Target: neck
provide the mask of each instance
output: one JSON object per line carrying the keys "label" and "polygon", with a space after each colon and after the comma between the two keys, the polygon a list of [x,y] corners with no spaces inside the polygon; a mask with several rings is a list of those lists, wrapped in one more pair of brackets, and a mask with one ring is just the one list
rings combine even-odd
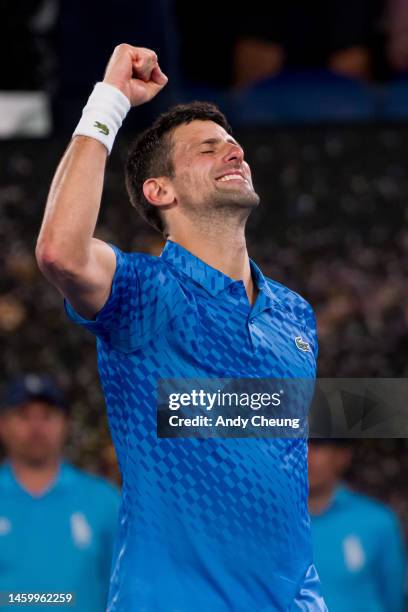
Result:
{"label": "neck", "polygon": [[334,494],[334,487],[326,490],[316,491],[310,490],[309,495],[309,510],[310,514],[314,515],[318,515],[324,512],[330,505],[332,501]]}
{"label": "neck", "polygon": [[13,472],[16,479],[21,485],[25,489],[31,493],[36,494],[40,493],[51,485],[58,473],[60,462],[58,458],[53,458],[38,464],[25,461],[19,458],[15,458],[10,461]]}
{"label": "neck", "polygon": [[252,279],[251,272],[244,231],[244,227],[238,228],[234,231],[226,231],[225,225],[222,229],[222,233],[217,230],[218,226],[210,228],[198,228],[196,225],[184,226],[169,234],[168,238],[177,243],[210,266],[218,270],[224,274],[236,280],[242,280],[246,289],[249,300],[251,304],[255,301],[257,291]]}

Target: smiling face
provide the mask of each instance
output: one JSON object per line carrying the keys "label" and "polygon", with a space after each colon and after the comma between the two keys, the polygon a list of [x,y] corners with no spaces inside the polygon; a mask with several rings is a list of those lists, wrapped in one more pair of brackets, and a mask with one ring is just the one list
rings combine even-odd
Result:
{"label": "smiling face", "polygon": [[249,166],[245,160],[242,148],[231,135],[226,132],[224,128],[212,121],[195,120],[188,124],[182,124],[173,131],[172,138],[173,145],[172,152],[174,175],[171,182],[177,204],[183,214],[202,217],[218,215],[225,216],[238,215],[246,219],[252,209],[259,205],[259,197],[254,190]]}

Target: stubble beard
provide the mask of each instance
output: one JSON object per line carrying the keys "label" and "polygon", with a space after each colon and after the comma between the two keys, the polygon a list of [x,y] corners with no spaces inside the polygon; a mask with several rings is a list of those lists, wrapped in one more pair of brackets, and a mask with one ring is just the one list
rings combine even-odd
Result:
{"label": "stubble beard", "polygon": [[218,191],[207,196],[207,197],[200,201],[190,201],[183,206],[185,214],[196,222],[201,226],[205,225],[210,227],[219,226],[226,222],[236,224],[237,226],[244,225],[252,211],[257,208],[260,202],[258,194],[254,191],[249,191],[245,193],[238,191],[229,193]]}
{"label": "stubble beard", "polygon": [[234,192],[229,193],[218,191],[209,199],[209,206],[221,210],[231,211],[232,215],[236,211],[241,211],[246,210],[249,217],[250,212],[259,205],[260,199],[257,193],[254,191],[243,192],[238,190]]}

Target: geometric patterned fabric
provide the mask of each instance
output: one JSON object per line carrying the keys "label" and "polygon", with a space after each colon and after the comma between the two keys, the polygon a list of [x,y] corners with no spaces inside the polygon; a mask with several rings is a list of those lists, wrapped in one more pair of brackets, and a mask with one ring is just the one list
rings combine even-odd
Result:
{"label": "geometric patterned fabric", "polygon": [[[259,291],[255,304],[250,306],[243,284],[213,268],[176,243],[168,240],[160,257],[139,253],[125,253],[112,244],[117,263],[110,297],[93,321],[82,318],[65,299],[67,316],[96,335],[99,372],[123,482],[120,522],[112,568],[108,611],[113,612],[263,612],[298,610],[325,610],[311,553],[310,522],[307,504],[307,447],[305,439],[173,439],[157,437],[157,381],[161,378],[315,378],[317,347],[315,318],[311,307],[302,297],[278,283],[266,278],[251,259],[252,277]],[[298,336],[310,344],[311,351],[300,351],[294,340]]]}

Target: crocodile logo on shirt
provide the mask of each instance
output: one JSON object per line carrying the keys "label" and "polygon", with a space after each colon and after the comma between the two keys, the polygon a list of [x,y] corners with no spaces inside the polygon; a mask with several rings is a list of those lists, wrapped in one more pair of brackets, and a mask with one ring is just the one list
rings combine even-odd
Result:
{"label": "crocodile logo on shirt", "polygon": [[301,336],[297,336],[295,339],[295,343],[298,349],[305,352],[310,352],[310,344],[307,342],[303,340]]}
{"label": "crocodile logo on shirt", "polygon": [[100,121],[95,121],[94,123],[94,127],[95,127],[100,131],[98,132],[102,133],[107,136],[108,134],[109,136],[109,130],[108,126],[104,124],[99,122]]}

